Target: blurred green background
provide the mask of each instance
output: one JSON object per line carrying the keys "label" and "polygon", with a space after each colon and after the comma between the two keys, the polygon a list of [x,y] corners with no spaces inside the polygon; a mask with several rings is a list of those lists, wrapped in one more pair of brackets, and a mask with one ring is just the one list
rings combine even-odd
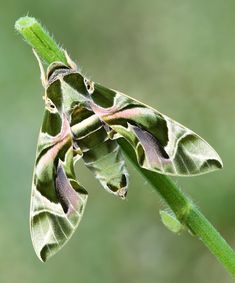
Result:
{"label": "blurred green background", "polygon": [[0,88],[1,92],[0,111],[0,176],[1,180],[0,201],[0,283],[50,282],[113,283],[119,282],[148,283],[158,282],[162,283],[181,282],[201,283],[212,282],[226,283],[233,282],[230,276],[202,244],[199,240],[185,233],[179,237],[169,232],[160,222],[158,211],[165,206],[159,197],[139,174],[130,166],[130,187],[127,201],[122,201],[105,192],[87,169],[82,164],[78,172],[78,176],[89,192],[89,199],[85,215],[76,234],[65,248],[46,264],[42,264],[35,256],[30,239],[28,220],[31,183],[37,137],[42,117],[43,107],[42,95],[43,91],[39,77],[39,69],[30,49],[14,30],[14,22],[21,16],[28,14],[39,19],[82,67],[85,74],[97,81],[126,93],[149,104],[192,129],[206,139],[218,152],[224,161],[224,170],[203,176],[191,178],[178,178],[177,182],[187,194],[191,195],[195,202],[235,249],[235,189],[234,185],[235,108],[235,2],[231,0],[220,1],[186,0],[174,1],[152,0],[148,1],[132,0],[124,1],[112,0],[48,1],[10,0],[6,1],[0,0]]}

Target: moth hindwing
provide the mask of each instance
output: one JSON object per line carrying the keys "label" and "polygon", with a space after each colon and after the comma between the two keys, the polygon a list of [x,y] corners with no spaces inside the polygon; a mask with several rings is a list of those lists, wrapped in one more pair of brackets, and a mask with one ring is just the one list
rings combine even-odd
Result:
{"label": "moth hindwing", "polygon": [[68,58],[68,66],[56,61],[48,67],[46,76],[39,59],[42,82],[45,89],[45,107],[43,121],[39,136],[33,179],[30,216],[31,234],[33,245],[38,256],[44,262],[58,251],[70,238],[76,229],[83,214],[88,195],[85,189],[77,180],[74,167],[76,161],[81,158],[107,191],[122,198],[126,196],[128,184],[128,175],[124,159],[116,139],[125,138],[132,146],[135,151],[139,165],[143,168],[163,174],[184,176],[202,174],[222,167],[222,163],[218,155],[212,147],[195,133],[154,109],[128,96],[93,82],[84,77],[77,69],[75,64]]}

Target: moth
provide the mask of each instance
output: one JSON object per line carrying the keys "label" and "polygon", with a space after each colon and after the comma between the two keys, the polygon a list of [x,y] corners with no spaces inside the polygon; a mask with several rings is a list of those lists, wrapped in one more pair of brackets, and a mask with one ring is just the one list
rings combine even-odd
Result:
{"label": "moth", "polygon": [[123,199],[126,197],[128,185],[128,174],[124,159],[117,140],[122,137],[133,147],[140,167],[163,174],[177,176],[186,176],[202,174],[222,167],[222,161],[213,148],[204,140],[192,131],[152,108],[120,92],[101,85],[90,80],[81,73],[76,65],[65,52],[68,64],[60,62],[53,62],[48,68],[46,74],[39,56],[35,52],[41,71],[41,78],[45,91],[44,100],[45,106],[43,120],[38,141],[32,186],[30,217],[30,226],[32,242],[37,255],[44,262],[61,249],[71,237],[78,225],[82,217],[89,194],[76,178],[74,166],[77,161],[82,158],[85,164],[93,173],[107,191]]}

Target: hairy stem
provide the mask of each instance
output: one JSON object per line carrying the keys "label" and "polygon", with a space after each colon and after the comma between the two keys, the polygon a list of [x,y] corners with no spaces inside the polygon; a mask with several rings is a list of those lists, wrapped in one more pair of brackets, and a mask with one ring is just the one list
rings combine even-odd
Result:
{"label": "hairy stem", "polygon": [[[120,139],[119,143],[122,149],[138,170],[153,187],[158,192],[173,211],[180,222],[189,228],[192,233],[200,239],[217,258],[231,274],[235,277],[235,253],[232,249],[219,233],[198,209],[192,201],[192,200],[185,196],[183,192],[180,189],[169,177],[149,171],[139,167],[134,153],[131,147],[124,141]],[[63,51],[49,35],[47,31],[38,23],[36,19],[29,17],[23,17],[16,22],[15,27],[25,39],[37,52],[40,57],[48,64],[49,64],[55,61],[60,61],[67,64],[65,56]]]}
{"label": "hairy stem", "polygon": [[49,34],[35,18],[30,17],[26,16],[27,17],[22,17],[17,20],[15,24],[15,27],[17,31],[21,33],[27,42],[29,44],[35,49],[37,53],[45,62],[49,64],[55,61],[60,61],[66,64],[67,62],[63,51],[57,44]]}
{"label": "hairy stem", "polygon": [[138,164],[136,159],[135,154],[130,146],[125,142],[122,139],[119,143],[127,156],[132,162],[136,168],[162,197],[164,199],[175,214],[177,218],[183,225],[187,226],[189,230],[203,242],[208,248],[235,278],[235,252],[228,244],[225,240],[213,226],[199,210],[196,206],[181,190],[169,177],[153,172],[140,168]]}

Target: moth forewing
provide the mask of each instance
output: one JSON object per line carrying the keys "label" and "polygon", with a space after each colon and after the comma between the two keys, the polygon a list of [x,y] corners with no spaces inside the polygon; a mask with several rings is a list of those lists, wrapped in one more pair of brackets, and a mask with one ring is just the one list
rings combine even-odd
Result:
{"label": "moth forewing", "polygon": [[136,153],[139,164],[142,167],[149,170],[168,175],[173,175],[182,176],[203,174],[217,169],[222,168],[222,162],[219,156],[211,146],[197,134],[163,114],[152,108],[124,94],[105,87],[95,83],[95,89],[92,97],[94,101],[93,110],[114,132],[113,138],[124,137],[133,147]]}
{"label": "moth forewing", "polygon": [[74,156],[77,153],[73,151],[72,135],[68,118],[67,113],[64,112],[63,101],[63,94],[61,90],[59,80],[55,80],[50,84],[49,82],[46,87],[44,118],[39,136],[37,152],[33,178],[30,217],[30,226],[32,242],[37,255],[44,262],[62,248],[71,237],[78,225],[82,217],[88,195],[84,188],[77,182],[74,170]]}
{"label": "moth forewing", "polygon": [[[31,202],[30,223],[32,240],[36,253],[41,260],[45,261],[59,250],[67,242],[74,232],[78,225],[82,217],[88,195],[84,188],[77,182],[73,166],[73,154],[71,142],[63,144],[62,139],[47,147],[41,147],[44,149],[38,152],[34,172],[32,191]],[[63,136],[62,131],[60,136]]]}

